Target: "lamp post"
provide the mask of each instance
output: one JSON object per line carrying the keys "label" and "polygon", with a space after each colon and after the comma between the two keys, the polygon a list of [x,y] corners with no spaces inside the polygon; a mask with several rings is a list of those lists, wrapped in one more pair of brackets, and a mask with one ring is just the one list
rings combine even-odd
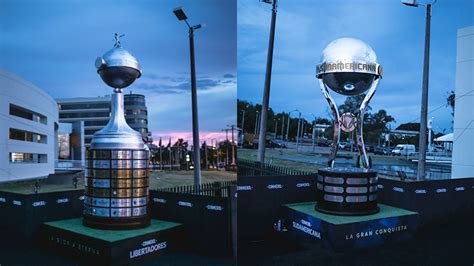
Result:
{"label": "lamp post", "polygon": [[194,31],[203,27],[203,25],[199,24],[192,26],[187,22],[187,17],[184,11],[181,7],[178,7],[173,10],[173,12],[180,21],[184,20],[188,28],[189,32],[190,54],[191,80],[192,104],[192,113],[193,135],[193,146],[195,147],[194,156],[194,185],[200,185],[201,183],[200,148],[199,132],[197,99],[196,78],[195,66],[194,49]]}
{"label": "lamp post", "polygon": [[289,129],[291,113],[295,111],[298,111],[298,109],[295,109],[291,111],[288,113],[288,116],[287,129],[286,136],[286,140],[288,143]]}
{"label": "lamp post", "polygon": [[267,58],[266,74],[265,78],[264,91],[262,105],[260,120],[261,129],[259,135],[259,143],[258,148],[257,159],[261,164],[263,166],[265,159],[266,130],[267,128],[267,117],[269,105],[270,88],[273,54],[274,40],[276,19],[277,9],[277,0],[261,0],[264,2],[272,5],[272,11],[271,26],[269,40],[269,44]]}
{"label": "lamp post", "polygon": [[259,115],[259,111],[256,111],[256,117],[254,131],[254,136],[256,136],[258,132],[258,125]]}
{"label": "lamp post", "polygon": [[277,138],[278,123],[279,119],[277,118],[278,119],[274,119],[275,123],[275,138]]}
{"label": "lamp post", "polygon": [[283,112],[282,114],[282,119],[281,134],[281,138],[283,142],[284,135],[284,131],[285,117]]}
{"label": "lamp post", "polygon": [[427,134],[428,96],[429,70],[429,62],[430,40],[430,29],[431,11],[431,7],[435,4],[437,0],[435,0],[431,3],[427,4],[420,4],[415,0],[402,0],[402,3],[411,7],[426,6],[426,18],[425,37],[424,58],[423,73],[422,92],[421,113],[419,139],[419,152],[418,167],[417,180],[424,180],[426,175],[425,169],[426,167]]}
{"label": "lamp post", "polygon": [[312,123],[312,150],[314,153],[315,143],[315,135],[314,137],[315,131],[316,115],[315,115],[312,113],[309,114],[314,117],[314,119]]}
{"label": "lamp post", "polygon": [[301,121],[301,113],[302,112],[298,111],[299,115],[298,120],[297,132],[296,143],[296,150],[298,151],[299,144],[300,138]]}

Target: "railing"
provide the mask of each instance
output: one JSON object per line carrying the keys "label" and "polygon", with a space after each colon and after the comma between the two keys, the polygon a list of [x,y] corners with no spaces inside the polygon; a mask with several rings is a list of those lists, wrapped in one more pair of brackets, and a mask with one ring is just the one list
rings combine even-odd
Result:
{"label": "railing", "polygon": [[297,169],[279,166],[273,165],[268,163],[264,163],[263,165],[259,162],[242,159],[239,159],[237,163],[238,167],[237,168],[238,175],[247,176],[253,176],[276,175],[310,175],[315,174],[315,172],[305,171]]}
{"label": "railing", "polygon": [[79,160],[55,160],[55,167],[56,169],[75,170],[81,170],[85,169],[85,161]]}
{"label": "railing", "polygon": [[206,183],[199,185],[177,186],[179,187],[162,188],[156,189],[157,191],[164,192],[180,193],[187,194],[210,196],[227,198],[230,194],[230,186],[236,186],[237,181],[224,181],[222,182],[218,182]]}

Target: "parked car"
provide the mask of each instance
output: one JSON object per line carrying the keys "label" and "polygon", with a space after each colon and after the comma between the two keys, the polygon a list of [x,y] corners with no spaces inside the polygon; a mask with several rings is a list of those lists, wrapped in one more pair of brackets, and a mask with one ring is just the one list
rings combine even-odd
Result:
{"label": "parked car", "polygon": [[374,151],[374,154],[379,155],[390,155],[392,150],[388,147],[382,146],[377,146]]}
{"label": "parked car", "polygon": [[318,147],[319,146],[324,147],[329,147],[331,143],[331,142],[326,139],[321,138],[319,139],[318,139],[316,143]]}
{"label": "parked car", "polygon": [[370,145],[365,145],[367,153],[368,152],[375,152],[375,147],[376,149],[375,145],[368,144]]}
{"label": "parked car", "polygon": [[273,140],[270,140],[267,146],[269,147],[267,148],[286,148],[286,144],[281,140],[275,139],[271,139]]}
{"label": "parked car", "polygon": [[408,144],[398,144],[392,151],[391,153],[394,155],[399,155],[408,156],[412,155],[416,153],[415,146],[416,145]]}

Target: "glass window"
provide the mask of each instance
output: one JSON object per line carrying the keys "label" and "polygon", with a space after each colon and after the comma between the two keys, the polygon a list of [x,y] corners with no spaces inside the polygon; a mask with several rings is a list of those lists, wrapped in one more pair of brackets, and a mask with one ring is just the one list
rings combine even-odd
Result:
{"label": "glass window", "polygon": [[47,154],[24,153],[18,153],[13,152],[9,153],[9,159],[10,163],[47,163]]}
{"label": "glass window", "polygon": [[29,120],[41,123],[46,125],[47,123],[47,117],[43,115],[30,110],[16,105],[10,104],[10,109],[9,111],[10,115],[11,115],[23,118]]}
{"label": "glass window", "polygon": [[62,110],[67,110],[86,109],[94,109],[105,108],[109,109],[110,107],[110,103],[73,103],[69,104],[67,103],[63,103],[59,105],[59,109]]}
{"label": "glass window", "polygon": [[84,122],[85,126],[104,126],[109,122],[105,120],[101,120],[103,121],[86,121]]}
{"label": "glass window", "polygon": [[59,114],[59,118],[63,119],[68,118],[76,118],[95,117],[109,117],[111,113],[107,112],[89,112],[87,113],[61,113]]}
{"label": "glass window", "polygon": [[40,143],[46,144],[47,142],[47,136],[45,135],[27,131],[22,130],[13,128],[10,128],[9,132],[10,136],[8,137],[12,140],[15,140]]}

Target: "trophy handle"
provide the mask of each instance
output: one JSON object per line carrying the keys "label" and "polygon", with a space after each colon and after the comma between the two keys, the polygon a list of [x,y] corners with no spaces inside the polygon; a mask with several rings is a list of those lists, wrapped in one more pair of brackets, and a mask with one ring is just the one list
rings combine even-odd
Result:
{"label": "trophy handle", "polygon": [[333,118],[334,133],[333,134],[333,145],[331,149],[330,156],[329,154],[328,166],[332,168],[334,166],[334,162],[336,157],[336,154],[338,150],[340,138],[340,131],[339,120],[340,116],[337,107],[336,103],[330,95],[328,89],[322,79],[319,79],[320,85],[321,90],[331,109],[332,114]]}
{"label": "trophy handle", "polygon": [[380,82],[380,77],[379,77],[374,80],[368,92],[362,102],[361,106],[360,106],[358,115],[357,120],[356,136],[357,140],[357,144],[359,153],[359,157],[361,158],[363,163],[363,167],[366,169],[370,168],[369,161],[366,151],[363,138],[363,121],[365,113],[367,107],[369,102],[373,96],[378,86],[379,80]]}

